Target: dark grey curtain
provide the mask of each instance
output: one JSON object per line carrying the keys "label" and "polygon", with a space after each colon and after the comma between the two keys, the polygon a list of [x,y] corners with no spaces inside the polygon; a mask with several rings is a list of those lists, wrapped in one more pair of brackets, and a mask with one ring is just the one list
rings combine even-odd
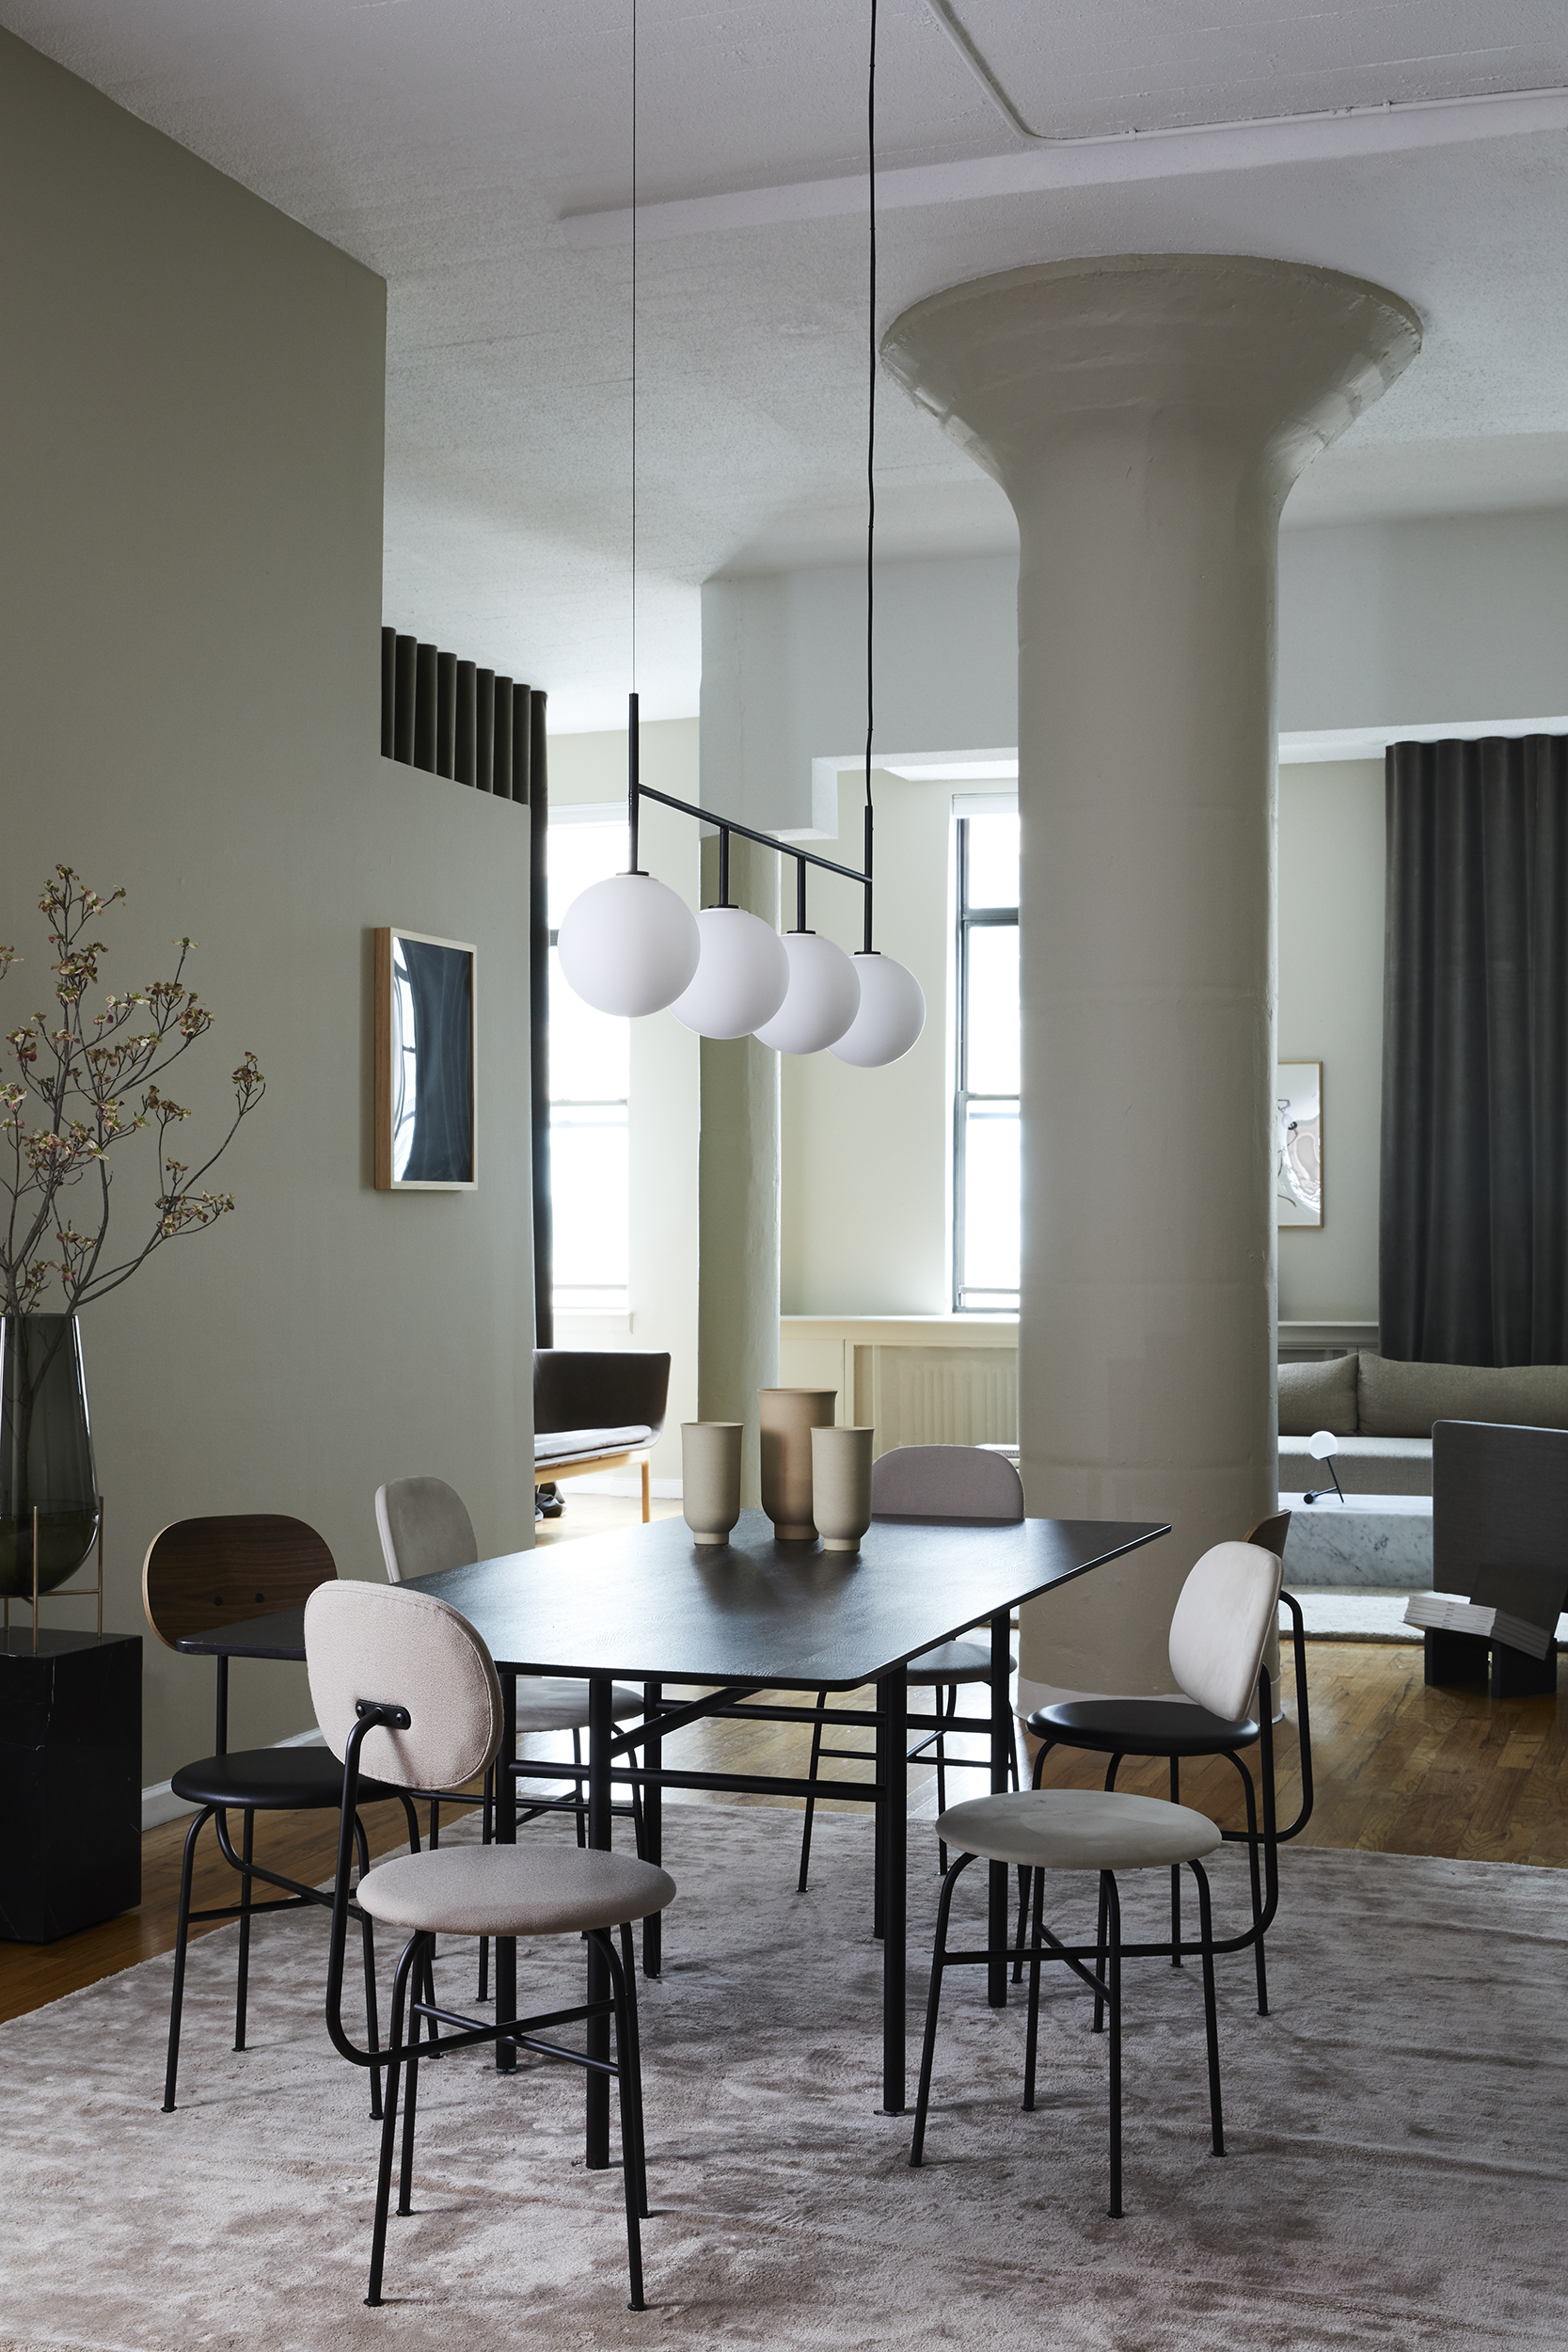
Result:
{"label": "dark grey curtain", "polygon": [[548,802],[545,692],[535,690],[531,701],[528,774],[531,833],[531,891],[530,951],[533,1259],[535,1303],[535,1346],[553,1348],[553,1233],[550,1189],[550,1093],[548,1054],[548,1002],[549,946],[547,870]]}
{"label": "dark grey curtain", "polygon": [[1380,1233],[1381,1346],[1393,1359],[1495,1365],[1568,1362],[1568,738],[1390,744],[1386,756],[1387,861]]}

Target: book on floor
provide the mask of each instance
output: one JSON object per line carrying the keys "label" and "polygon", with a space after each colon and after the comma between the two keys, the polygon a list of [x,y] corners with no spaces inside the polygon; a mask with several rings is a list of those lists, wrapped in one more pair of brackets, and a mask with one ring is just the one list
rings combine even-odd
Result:
{"label": "book on floor", "polygon": [[1551,1653],[1556,1627],[1546,1628],[1491,1605],[1474,1602],[1460,1597],[1433,1592],[1412,1595],[1404,1612],[1404,1623],[1416,1628],[1468,1634],[1501,1643],[1541,1661]]}

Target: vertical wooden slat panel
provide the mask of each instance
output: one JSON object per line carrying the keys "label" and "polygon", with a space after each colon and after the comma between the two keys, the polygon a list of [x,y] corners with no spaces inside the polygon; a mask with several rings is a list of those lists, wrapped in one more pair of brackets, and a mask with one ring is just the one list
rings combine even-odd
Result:
{"label": "vertical wooden slat panel", "polygon": [[456,656],[442,651],[437,657],[436,770],[440,776],[451,778],[455,775]]}
{"label": "vertical wooden slat panel", "polygon": [[492,789],[498,796],[511,798],[513,680],[498,675],[495,680],[493,702],[493,747]]}
{"label": "vertical wooden slat panel", "polygon": [[456,705],[454,740],[454,770],[456,780],[471,787],[475,781],[476,732],[476,666],[471,662],[458,660],[455,672]]}
{"label": "vertical wooden slat panel", "polygon": [[398,634],[395,644],[394,719],[394,758],[405,764],[413,764],[416,690],[416,641],[411,635]]}
{"label": "vertical wooden slat panel", "polygon": [[527,684],[515,684],[514,690],[512,796],[515,801],[527,805],[530,800],[531,691]]}
{"label": "vertical wooden slat panel", "polygon": [[548,813],[545,692],[535,691],[530,702],[530,773],[531,892],[530,910],[531,1055],[535,1344],[546,1349],[554,1345],[553,1288],[553,1225],[550,1187],[550,1092],[548,1049],[549,950],[546,847]]}
{"label": "vertical wooden slat panel", "polygon": [[413,765],[433,773],[436,767],[437,686],[437,649],[434,644],[420,643],[417,647],[416,661]]}
{"label": "vertical wooden slat panel", "polygon": [[384,757],[395,756],[395,712],[396,631],[384,626],[381,631],[381,753]]}
{"label": "vertical wooden slat panel", "polygon": [[477,788],[487,792],[493,789],[495,675],[492,670],[482,668],[476,672],[476,741],[474,783]]}

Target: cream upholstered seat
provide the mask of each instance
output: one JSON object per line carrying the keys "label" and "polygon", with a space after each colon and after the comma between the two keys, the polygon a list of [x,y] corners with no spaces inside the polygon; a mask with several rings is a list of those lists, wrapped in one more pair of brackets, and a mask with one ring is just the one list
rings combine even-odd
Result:
{"label": "cream upholstered seat", "polygon": [[[1005,1455],[983,1447],[961,1445],[923,1445],[890,1449],[873,1463],[871,1499],[874,1518],[965,1525],[1021,1522],[1024,1517],[1024,1492],[1016,1468]],[[990,1645],[958,1639],[911,1658],[906,1673],[910,1685],[932,1688],[940,1724],[908,1750],[911,1762],[934,1748],[940,1809],[946,1806],[947,1729],[956,1724],[958,1687],[989,1683],[991,1670]],[[822,1757],[864,1760],[864,1751],[846,1751],[823,1746],[828,1692],[818,1690],[808,1780],[815,1785]],[[797,1891],[806,1893],[816,1798],[807,1793]],[[1009,1738],[1010,1779],[1017,1780],[1016,1739]],[[939,1847],[939,1866],[946,1869],[946,1848]],[[954,1763],[965,1769],[972,1759],[959,1757]]]}
{"label": "cream upholstered seat", "polygon": [[[669,1874],[639,1859],[594,1850],[506,1844],[410,1853],[369,1872],[363,1889],[369,1915],[411,1931],[395,1976],[389,2049],[358,2049],[343,2027],[341,1998],[348,1894],[341,1870],[335,1901],[326,2011],[333,2044],[353,2063],[388,2070],[367,2304],[379,2306],[401,2080],[407,2072],[398,2212],[409,2213],[419,2063],[446,2046],[521,2042],[546,2056],[571,2056],[537,2039],[543,2028],[588,2021],[590,2063],[607,2065],[619,2089],[631,2306],[643,2308],[639,2220],[647,2211],[630,1922],[665,1907],[676,1891]],[[305,1636],[311,1694],[324,1739],[343,1763],[344,1847],[362,1764],[391,1788],[418,1789],[469,1781],[493,1765],[503,1733],[503,1705],[499,1677],[484,1643],[460,1614],[431,1594],[358,1582],[320,1588],[306,1607]],[[429,1965],[436,1934],[587,1937],[592,1954],[587,2001],[576,2008],[489,2022],[456,2017],[434,2000]],[[615,2058],[595,2054],[594,2034],[613,2018]]]}
{"label": "cream upholstered seat", "polygon": [[[1032,1789],[993,1794],[948,1809],[938,1819],[937,1834],[958,1851],[942,1883],[910,2163],[922,2163],[943,1973],[949,1964],[995,1963],[1012,1954],[965,1951],[950,1962],[945,1942],[957,1881],[975,1858],[1032,1873],[1033,1912],[1023,2106],[1033,2109],[1041,1966],[1046,1960],[1064,1962],[1094,1994],[1094,2030],[1108,2010],[1110,2025],[1110,2214],[1121,2214],[1120,2042],[1122,1959],[1117,1871],[1188,1867],[1197,1882],[1212,2152],[1224,2153],[1214,1980],[1214,1944],[1210,1890],[1202,1860],[1222,1844],[1222,1832],[1210,1819],[1178,1804],[1113,1791]],[[1255,1688],[1278,1604],[1280,1564],[1275,1554],[1253,1544],[1221,1544],[1203,1556],[1191,1572],[1172,1621],[1171,1665],[1185,1696],[1215,1714],[1232,1719]],[[1074,1947],[1045,1927],[1043,1914],[1046,1880],[1093,1872],[1101,1899],[1094,1944]],[[1134,1956],[1182,1956],[1187,1947],[1174,1931],[1170,1944],[1132,1947]]]}
{"label": "cream upholstered seat", "polygon": [[534,1844],[521,1846],[448,1847],[431,1854],[410,1854],[380,1864],[364,1880],[360,1901],[372,1918],[400,1928],[478,1936],[546,1936],[634,1922],[663,1909],[675,1895],[675,1884],[663,1870],[615,1852]]}
{"label": "cream upholstered seat", "polygon": [[1222,1844],[1221,1832],[1206,1816],[1161,1799],[1090,1790],[1031,1791],[1007,1791],[967,1802],[939,1818],[938,1832],[946,1841],[975,1856],[1024,1868],[1080,1872],[1166,1867],[1202,1859]]}

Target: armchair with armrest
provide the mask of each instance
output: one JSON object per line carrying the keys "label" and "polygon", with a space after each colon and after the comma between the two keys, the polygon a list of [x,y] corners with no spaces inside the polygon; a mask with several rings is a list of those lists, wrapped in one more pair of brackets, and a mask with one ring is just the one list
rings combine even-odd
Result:
{"label": "armchair with armrest", "polygon": [[535,1349],[533,1359],[534,1485],[549,1486],[570,1477],[638,1465],[641,1470],[642,1520],[650,1518],[650,1456],[665,1422],[671,1360],[668,1353],[592,1350]]}

